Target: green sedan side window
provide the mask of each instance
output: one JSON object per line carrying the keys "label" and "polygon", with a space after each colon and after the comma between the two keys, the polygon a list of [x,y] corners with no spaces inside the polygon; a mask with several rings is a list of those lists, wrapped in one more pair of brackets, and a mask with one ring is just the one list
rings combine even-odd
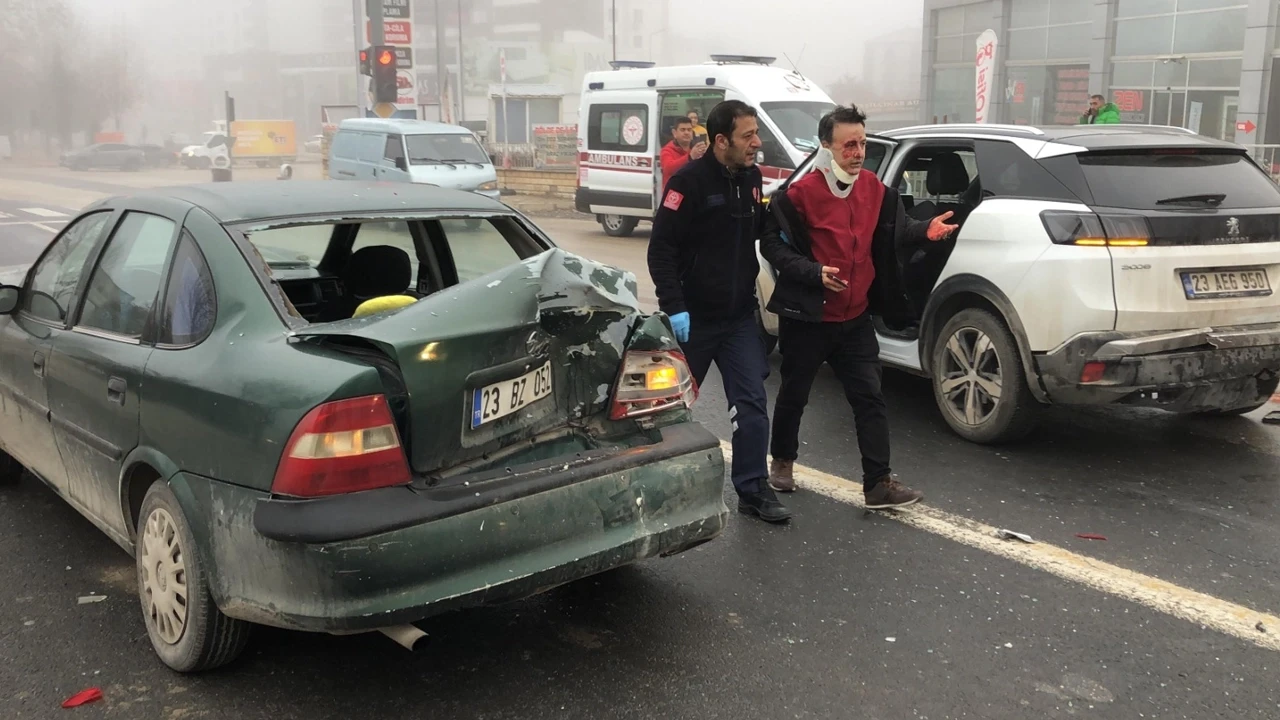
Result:
{"label": "green sedan side window", "polygon": [[137,212],[129,212],[119,224],[91,277],[78,325],[129,338],[139,338],[145,329],[161,283],[163,269],[174,241],[175,224],[166,218]]}
{"label": "green sedan side window", "polygon": [[88,257],[102,231],[104,225],[111,216],[111,211],[102,211],[87,216],[77,221],[70,227],[53,243],[37,265],[23,299],[23,310],[33,316],[54,323],[64,323],[72,299],[78,286]]}

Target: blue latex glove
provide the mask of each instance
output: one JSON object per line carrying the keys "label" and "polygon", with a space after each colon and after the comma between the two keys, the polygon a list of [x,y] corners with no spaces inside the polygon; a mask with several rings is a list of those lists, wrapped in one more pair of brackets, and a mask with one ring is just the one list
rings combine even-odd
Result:
{"label": "blue latex glove", "polygon": [[670,317],[671,324],[676,335],[676,339],[682,343],[688,342],[690,333],[690,317],[688,312],[681,312]]}

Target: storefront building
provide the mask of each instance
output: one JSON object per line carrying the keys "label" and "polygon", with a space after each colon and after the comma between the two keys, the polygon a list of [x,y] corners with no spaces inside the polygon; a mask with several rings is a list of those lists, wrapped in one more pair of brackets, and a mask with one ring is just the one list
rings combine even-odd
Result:
{"label": "storefront building", "polygon": [[1174,125],[1250,147],[1280,143],[1280,35],[1275,31],[1280,4],[1277,0],[985,0],[925,0],[922,122],[973,122],[975,113],[975,60],[977,35],[990,28],[997,34],[998,50],[991,113],[992,122],[1041,125],[1078,123],[1091,94],[1101,94],[1120,108],[1124,122]]}

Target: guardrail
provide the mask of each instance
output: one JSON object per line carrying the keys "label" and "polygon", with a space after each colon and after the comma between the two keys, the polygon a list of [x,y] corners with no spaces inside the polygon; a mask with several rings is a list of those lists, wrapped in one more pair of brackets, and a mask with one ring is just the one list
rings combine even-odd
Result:
{"label": "guardrail", "polygon": [[566,162],[564,158],[550,158],[539,148],[533,144],[510,144],[492,143],[486,147],[496,168],[564,172],[576,173],[577,169],[576,159],[571,163]]}

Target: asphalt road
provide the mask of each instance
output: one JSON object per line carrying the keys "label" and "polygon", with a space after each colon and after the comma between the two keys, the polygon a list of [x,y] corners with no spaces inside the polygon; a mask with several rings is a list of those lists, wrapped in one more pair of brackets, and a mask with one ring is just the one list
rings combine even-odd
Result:
{"label": "asphalt road", "polygon": [[[797,514],[790,526],[772,527],[736,516],[721,539],[683,555],[607,574],[507,606],[464,612],[420,623],[431,641],[412,655],[382,636],[331,637],[262,630],[240,663],[193,678],[170,673],[151,654],[139,613],[130,558],[33,480],[0,492],[0,718],[226,718],[781,718],[1272,718],[1280,716],[1280,625],[1268,625],[1280,611],[1280,434],[1258,418],[1190,419],[1149,412],[1054,410],[1028,442],[999,450],[970,445],[952,436],[939,416],[926,382],[890,371],[886,373],[897,472],[927,493],[928,508],[899,517],[865,513],[816,483],[787,499]],[[849,411],[830,372],[820,375],[803,428],[802,464],[831,476],[852,477],[859,462]],[[588,222],[552,221],[545,225],[566,247],[641,271],[645,237],[613,241]],[[989,525],[1029,533],[1041,544],[994,551],[965,542],[966,533]],[[695,409],[700,420],[727,439],[723,394],[714,370]],[[41,237],[25,225],[0,225],[0,267]],[[103,689],[106,701],[72,711],[57,709],[62,699],[90,685]],[[101,603],[76,604],[90,592],[108,597]],[[1107,540],[1081,540],[1076,533],[1097,533]]]}

